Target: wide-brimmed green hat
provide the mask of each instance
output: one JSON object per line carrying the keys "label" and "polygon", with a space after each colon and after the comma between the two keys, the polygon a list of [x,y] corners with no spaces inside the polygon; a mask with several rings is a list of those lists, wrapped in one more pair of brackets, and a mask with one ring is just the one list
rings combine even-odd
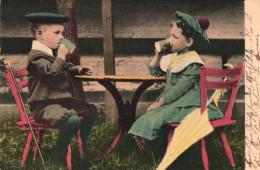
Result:
{"label": "wide-brimmed green hat", "polygon": [[26,20],[27,20],[33,23],[37,23],[41,24],[46,23],[54,23],[61,24],[69,21],[69,18],[67,16],[60,14],[45,12],[37,12],[33,13],[30,13],[25,15]]}
{"label": "wide-brimmed green hat", "polygon": [[187,14],[177,11],[174,14],[177,19],[182,22],[192,30],[194,34],[201,39],[206,41],[209,42],[209,40],[205,32],[205,31],[202,30],[197,20],[194,19],[194,18]]}

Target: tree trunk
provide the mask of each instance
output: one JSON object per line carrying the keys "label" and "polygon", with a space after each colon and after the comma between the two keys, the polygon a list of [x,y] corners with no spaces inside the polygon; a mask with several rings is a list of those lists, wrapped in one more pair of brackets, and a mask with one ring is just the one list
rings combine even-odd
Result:
{"label": "tree trunk", "polygon": [[[76,0],[57,0],[57,9],[58,13],[63,14],[69,17],[70,19],[70,21],[64,25],[65,30],[64,32],[65,34],[64,35],[65,37],[76,45],[76,49],[66,61],[66,62],[70,62],[74,64],[74,65],[78,65],[80,64],[78,43],[77,29],[76,14]],[[74,79],[73,82],[73,89],[75,98],[80,99],[85,99],[83,87],[81,81]]]}

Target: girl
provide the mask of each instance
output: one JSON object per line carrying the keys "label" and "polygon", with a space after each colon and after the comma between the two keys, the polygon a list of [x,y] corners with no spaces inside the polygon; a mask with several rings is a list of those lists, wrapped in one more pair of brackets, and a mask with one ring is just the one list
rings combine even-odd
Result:
{"label": "girl", "polygon": [[[156,155],[165,151],[166,147],[166,136],[167,131],[165,128],[166,123],[177,122],[181,122],[182,119],[194,110],[201,106],[200,101],[199,72],[199,67],[205,64],[204,63],[195,50],[198,46],[209,42],[206,33],[203,31],[209,27],[201,22],[209,21],[205,19],[200,21],[202,29],[199,24],[194,18],[187,14],[176,11],[174,15],[175,17],[171,25],[170,36],[169,40],[172,41],[171,54],[163,56],[155,50],[155,55],[152,61],[148,65],[148,71],[153,76],[166,76],[166,82],[164,90],[155,103],[149,106],[146,113],[139,118],[132,126],[129,131],[130,134],[134,135],[137,140],[141,143],[146,152],[151,151]],[[222,117],[224,115],[215,107],[211,105],[209,106],[209,119],[217,119]]]}

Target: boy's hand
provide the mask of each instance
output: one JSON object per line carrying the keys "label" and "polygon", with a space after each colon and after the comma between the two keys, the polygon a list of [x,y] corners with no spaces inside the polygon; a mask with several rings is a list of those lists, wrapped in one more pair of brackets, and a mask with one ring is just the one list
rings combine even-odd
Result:
{"label": "boy's hand", "polygon": [[79,68],[79,73],[81,74],[88,75],[92,75],[93,74],[93,70],[91,66],[83,66]]}
{"label": "boy's hand", "polygon": [[68,49],[64,46],[66,45],[61,44],[58,49],[57,56],[59,58],[63,59],[65,62],[66,57],[69,53]]}

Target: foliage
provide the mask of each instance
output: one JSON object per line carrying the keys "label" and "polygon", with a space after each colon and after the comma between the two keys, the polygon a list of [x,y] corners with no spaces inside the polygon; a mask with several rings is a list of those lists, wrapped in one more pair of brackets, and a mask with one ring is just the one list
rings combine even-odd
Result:
{"label": "foliage", "polygon": [[0,87],[5,86],[7,86],[6,79],[4,74],[5,68],[4,59],[0,59]]}
{"label": "foliage", "polygon": [[[94,127],[87,144],[89,153],[89,157],[87,160],[87,165],[86,169],[93,170],[122,170],[120,169],[129,170],[154,170],[159,164],[162,158],[154,159],[156,158],[150,159],[144,156],[140,151],[132,138],[126,133],[123,134],[120,139],[118,144],[112,152],[111,154],[98,161],[93,161],[94,158],[105,150],[111,143],[115,135],[117,126],[111,122],[104,122],[104,111],[100,110],[101,116]],[[43,169],[40,158],[37,157],[36,161],[32,161],[32,146],[29,153],[26,161],[24,167],[21,167],[20,163],[24,145],[26,140],[27,133],[25,131],[21,131],[15,127],[14,120],[7,120],[9,121],[0,122],[0,169],[3,170],[29,169],[36,170]],[[239,120],[234,126],[230,126],[226,131],[228,141],[232,150],[236,165],[236,169],[240,170],[244,169],[244,120]],[[209,169],[220,170],[227,169],[232,169],[225,154],[220,141],[216,133],[213,133],[206,137],[207,150],[209,161]],[[176,169],[197,169],[195,170],[203,169],[198,143],[196,143],[179,157],[167,170]],[[44,134],[41,149],[48,170],[66,169],[66,167],[54,167],[50,165],[48,160],[57,135],[57,130],[49,130]],[[73,169],[80,169],[80,161],[74,138],[71,145],[72,149],[72,165]],[[32,140],[32,145],[35,143]]]}
{"label": "foliage", "polygon": [[6,87],[7,85],[6,79],[4,73],[5,72],[0,71],[0,87]]}

